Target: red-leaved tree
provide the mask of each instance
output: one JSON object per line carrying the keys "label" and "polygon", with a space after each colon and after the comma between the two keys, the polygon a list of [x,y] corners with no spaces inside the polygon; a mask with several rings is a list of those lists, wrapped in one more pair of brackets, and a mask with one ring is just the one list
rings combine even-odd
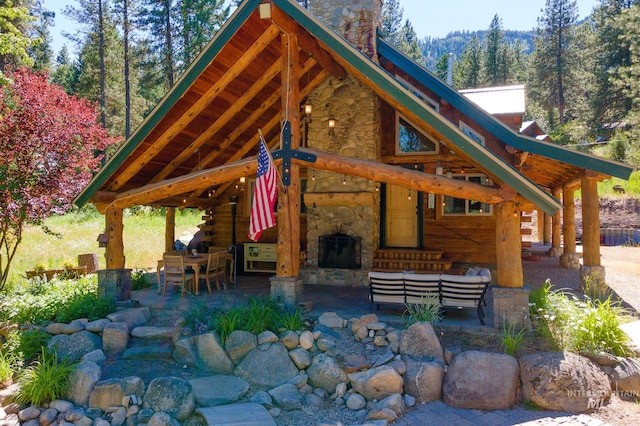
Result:
{"label": "red-leaved tree", "polygon": [[52,215],[65,213],[70,207],[73,199],[88,182],[101,165],[101,152],[117,141],[107,136],[105,129],[99,124],[99,114],[95,107],[86,100],[67,95],[61,87],[48,83],[46,74],[36,74],[26,69],[6,73],[11,83],[0,87],[0,292],[5,288],[11,263],[22,238],[23,227],[28,224],[41,224],[44,219]]}

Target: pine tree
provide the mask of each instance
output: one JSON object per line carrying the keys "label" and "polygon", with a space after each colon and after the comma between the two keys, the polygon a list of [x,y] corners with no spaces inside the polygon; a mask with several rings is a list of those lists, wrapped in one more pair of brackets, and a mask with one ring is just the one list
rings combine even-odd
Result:
{"label": "pine tree", "polygon": [[489,86],[494,86],[505,83],[506,79],[504,75],[506,65],[506,51],[504,47],[504,32],[502,26],[502,19],[496,14],[492,20],[485,42],[486,46],[484,57],[484,71],[485,79],[484,83]]}
{"label": "pine tree", "polygon": [[37,44],[38,40],[34,38],[30,38],[28,34],[29,25],[35,19],[29,15],[29,10],[25,1],[18,1],[12,2],[0,2],[0,84],[5,83],[6,79],[4,73],[8,66],[18,67],[24,65],[30,66],[33,62],[31,58],[28,54],[29,50]]}
{"label": "pine tree", "polygon": [[44,8],[41,0],[35,0],[31,8],[31,13],[36,19],[32,26],[30,33],[30,38],[38,40],[38,43],[33,46],[29,49],[29,54],[33,61],[33,69],[37,71],[45,70],[49,70],[52,64],[53,52],[51,45],[51,37],[49,29],[53,24],[55,13]]}
{"label": "pine tree", "polygon": [[415,31],[409,20],[406,20],[405,24],[402,28],[398,36],[399,41],[398,48],[399,50],[420,64],[424,66],[425,58],[423,53],[418,43],[417,36]]}
{"label": "pine tree", "polygon": [[565,114],[567,90],[574,82],[574,74],[573,69],[578,62],[574,44],[574,32],[577,19],[577,9],[576,2],[572,0],[547,0],[542,17],[538,18],[538,26],[535,47],[531,62],[529,89],[536,102],[541,103],[550,113],[554,108],[557,112],[559,125],[565,124]]}
{"label": "pine tree", "polygon": [[224,6],[224,0],[182,0],[180,7],[182,42],[181,46],[183,67],[187,67],[213,37],[229,16],[230,11],[229,6]]}
{"label": "pine tree", "polygon": [[79,69],[70,56],[66,45],[63,45],[56,59],[56,63],[54,71],[50,75],[51,82],[62,86],[67,94],[75,94],[77,90],[77,86],[79,73]]}
{"label": "pine tree", "polygon": [[165,91],[168,91],[174,84],[176,77],[176,54],[174,44],[174,40],[175,34],[179,32],[177,24],[171,16],[179,16],[179,11],[172,0],[143,0],[144,7],[141,12],[140,19],[140,24],[149,31],[149,48],[156,53],[148,59],[156,62],[155,66],[161,70],[162,81]]}
{"label": "pine tree", "polygon": [[399,45],[400,41],[400,34],[402,26],[403,14],[403,9],[400,5],[399,0],[385,0],[384,3],[382,13],[382,24],[381,31],[384,38],[393,45]]}
{"label": "pine tree", "polygon": [[478,37],[474,35],[470,43],[467,44],[460,58],[454,66],[454,87],[459,89],[478,88],[481,82],[482,60],[483,56],[482,45]]}

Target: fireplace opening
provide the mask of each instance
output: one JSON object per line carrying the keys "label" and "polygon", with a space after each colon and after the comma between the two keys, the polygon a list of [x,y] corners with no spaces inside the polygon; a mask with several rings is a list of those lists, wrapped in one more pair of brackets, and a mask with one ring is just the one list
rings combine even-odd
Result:
{"label": "fireplace opening", "polygon": [[361,268],[361,238],[342,234],[334,234],[319,237],[318,254],[318,266],[325,268],[335,268],[354,269]]}

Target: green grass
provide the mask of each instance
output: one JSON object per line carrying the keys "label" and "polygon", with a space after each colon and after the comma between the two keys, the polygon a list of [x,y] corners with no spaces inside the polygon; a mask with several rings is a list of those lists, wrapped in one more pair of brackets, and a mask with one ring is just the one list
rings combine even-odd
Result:
{"label": "green grass", "polygon": [[500,337],[505,353],[515,358],[517,352],[521,345],[524,337],[525,330],[523,329],[519,330],[516,334],[515,330],[516,326],[515,322],[508,325],[504,324],[503,327],[502,334]]}
{"label": "green grass", "polygon": [[69,376],[74,367],[68,361],[58,361],[56,354],[51,354],[47,352],[42,348],[41,356],[37,362],[23,370],[18,379],[19,389],[16,399],[20,404],[41,406],[45,403],[66,396]]}
{"label": "green grass", "polygon": [[607,196],[623,196],[612,189],[616,184],[625,189],[625,196],[640,197],[640,171],[634,171],[631,175],[628,181],[613,177],[613,178],[598,183],[598,193],[600,197]]}
{"label": "green grass", "polygon": [[434,296],[423,297],[422,303],[416,304],[405,304],[406,309],[403,314],[403,317],[408,326],[417,322],[429,322],[434,324],[442,320],[442,310],[440,306],[438,298]]}
{"label": "green grass", "polygon": [[[39,265],[47,269],[61,269],[66,264],[77,265],[78,254],[97,253],[100,269],[105,267],[105,249],[98,247],[97,237],[105,229],[105,218],[93,209],[89,208],[50,218],[43,224],[51,232],[46,232],[40,227],[28,227],[24,229],[22,242],[12,263],[9,283],[18,280],[28,270],[32,270]],[[155,271],[158,259],[161,259],[164,250],[165,218],[162,211],[146,209],[125,210],[123,222],[124,230],[124,252],[127,268]],[[202,223],[202,211],[186,210],[176,211],[175,239],[187,234],[194,234],[197,230],[197,225]]]}

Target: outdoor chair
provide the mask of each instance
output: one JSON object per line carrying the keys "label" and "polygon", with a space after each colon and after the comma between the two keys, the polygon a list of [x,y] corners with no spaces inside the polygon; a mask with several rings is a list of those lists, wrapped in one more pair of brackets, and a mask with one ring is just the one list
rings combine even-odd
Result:
{"label": "outdoor chair", "polygon": [[223,253],[217,251],[213,252],[208,252],[208,260],[204,274],[204,279],[206,283],[209,293],[211,293],[211,280],[215,277],[217,289],[220,290],[217,274],[217,268],[219,259]]}
{"label": "outdoor chair", "polygon": [[181,295],[188,291],[193,291],[188,286],[190,282],[194,284],[195,278],[195,273],[192,271],[185,271],[185,269],[182,256],[170,255],[163,255],[164,271],[164,285],[162,293],[164,297],[168,285],[174,285],[174,287],[181,286],[182,288]]}

